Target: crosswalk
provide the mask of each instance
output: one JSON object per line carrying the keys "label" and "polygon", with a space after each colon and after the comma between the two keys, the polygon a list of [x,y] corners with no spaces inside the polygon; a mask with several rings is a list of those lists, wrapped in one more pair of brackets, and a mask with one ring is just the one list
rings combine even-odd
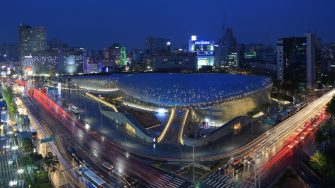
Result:
{"label": "crosswalk", "polygon": [[167,174],[165,174],[161,176],[151,184],[147,187],[150,188],[175,188],[184,187],[186,183],[185,181],[175,176]]}
{"label": "crosswalk", "polygon": [[218,171],[214,173],[213,173],[207,177],[203,180],[203,183],[209,187],[218,188],[248,188],[253,186],[249,184],[248,183],[239,181],[235,181],[233,178],[228,175],[223,175]]}

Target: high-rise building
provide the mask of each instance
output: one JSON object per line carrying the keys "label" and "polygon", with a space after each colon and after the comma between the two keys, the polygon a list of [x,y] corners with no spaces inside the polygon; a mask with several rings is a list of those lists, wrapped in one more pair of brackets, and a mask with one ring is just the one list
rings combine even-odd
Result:
{"label": "high-rise building", "polygon": [[294,37],[282,38],[277,41],[277,80],[283,84],[284,83],[291,85],[292,88],[297,88],[297,87],[309,89],[313,87],[316,81],[319,64],[318,55],[318,42],[315,34],[309,33],[302,37]]}
{"label": "high-rise building", "polygon": [[322,49],[322,53],[323,71],[326,72],[330,72],[334,73],[335,71],[335,43],[332,43],[328,44],[323,44]]}
{"label": "high-rise building", "polygon": [[145,50],[149,51],[150,53],[155,54],[157,53],[170,51],[171,47],[171,43],[169,39],[162,38],[158,37],[147,37],[145,40]]}
{"label": "high-rise building", "polygon": [[87,63],[86,50],[82,48],[70,48],[64,49],[60,48],[58,49],[54,48],[54,49],[47,50],[33,53],[34,54],[24,56],[22,60],[22,65],[23,73],[27,75],[53,75],[61,73],[62,74],[73,74],[84,73],[84,69]]}
{"label": "high-rise building", "polygon": [[108,62],[108,66],[115,67],[122,67],[126,66],[128,62],[126,48],[120,44],[119,43],[115,43],[109,47],[104,49],[103,53],[104,59],[104,61]]}
{"label": "high-rise building", "polygon": [[218,67],[229,68],[234,67],[238,67],[239,65],[239,59],[238,48],[236,39],[233,34],[232,28],[228,28],[223,36],[218,42],[217,46],[215,49],[215,65]]}
{"label": "high-rise building", "polygon": [[91,57],[87,57],[87,60],[85,64],[84,62],[84,72],[85,74],[98,73],[101,71],[101,63],[95,59]]}
{"label": "high-rise building", "polygon": [[68,49],[60,49],[60,58],[59,62],[60,68],[60,73],[65,74],[73,74],[84,73],[84,70],[87,62],[87,58],[86,49],[82,48],[72,48]]}
{"label": "high-rise building", "polygon": [[19,45],[20,61],[22,61],[23,57],[31,55],[32,53],[39,52],[46,50],[47,50],[47,37],[46,28],[43,26],[33,27],[29,25],[20,25],[19,28]]}
{"label": "high-rise building", "polygon": [[263,44],[250,44],[246,45],[240,45],[240,49],[239,49],[241,57],[240,56],[239,63],[239,67],[245,70],[256,73],[260,74],[264,74],[274,76],[276,75],[276,50],[272,46],[268,46]]}
{"label": "high-rise building", "polygon": [[59,69],[59,62],[61,59],[61,57],[58,49],[55,49],[46,51],[38,52],[34,52],[34,53],[30,55],[26,55],[22,57],[21,64],[23,72],[26,75],[53,75],[58,73]]}
{"label": "high-rise building", "polygon": [[197,39],[197,36],[193,35],[192,35],[190,40],[189,41],[189,52],[191,52],[196,53],[197,57],[197,69],[199,69],[210,66],[214,66],[214,41],[200,40]]}

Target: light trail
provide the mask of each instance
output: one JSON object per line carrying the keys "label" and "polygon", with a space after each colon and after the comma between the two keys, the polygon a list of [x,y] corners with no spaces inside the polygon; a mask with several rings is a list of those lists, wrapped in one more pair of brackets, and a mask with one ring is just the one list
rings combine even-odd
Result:
{"label": "light trail", "polygon": [[189,109],[186,109],[186,111],[181,124],[181,127],[178,138],[179,139],[179,143],[183,145],[184,145],[183,135],[184,129],[185,124],[189,113]]}
{"label": "light trail", "polygon": [[260,168],[260,172],[263,172],[267,170],[280,161],[287,155],[288,155],[292,154],[292,150],[296,147],[306,139],[306,136],[315,134],[317,130],[317,128],[321,123],[327,119],[324,114],[321,114],[318,118],[316,122],[314,122],[311,124],[305,124],[304,129],[302,129],[296,134],[290,135],[290,136],[286,141],[282,149],[269,160],[263,164]]}
{"label": "light trail", "polygon": [[[31,119],[32,117],[32,124],[35,128],[37,130],[42,134],[44,138],[48,137],[52,134],[47,133],[47,132],[45,129],[33,115],[28,111],[28,114]],[[59,152],[59,149],[54,145],[56,144],[50,144],[50,146],[52,149],[53,153],[57,155],[57,157],[60,161],[63,166],[64,169],[72,169],[72,167]],[[81,185],[77,181],[75,173],[72,171],[70,171],[66,170],[68,176],[70,181],[76,185]],[[23,102],[22,104],[24,108],[27,108]]]}
{"label": "light trail", "polygon": [[232,156],[239,158],[248,155],[257,151],[261,151],[264,145],[270,141],[268,140],[276,140],[276,143],[283,141],[285,137],[291,134],[305,122],[315,116],[321,109],[327,105],[327,104],[335,94],[335,90],[332,90],[318,99],[314,101],[306,107],[301,110],[278,125],[269,130],[269,131],[264,133],[260,136],[247,144],[233,151],[233,152],[210,156],[201,159],[214,160],[228,158]]}
{"label": "light trail", "polygon": [[168,121],[164,129],[161,134],[157,139],[157,141],[158,143],[162,141],[164,138],[174,118],[175,114],[175,109],[173,108],[171,108],[171,113]]}
{"label": "light trail", "polygon": [[[126,160],[123,159],[126,150],[120,144],[116,143],[109,139],[105,139],[104,142],[109,144],[105,145],[110,147],[109,151],[118,152],[112,155],[120,160],[117,161],[124,166],[128,166],[128,172],[135,175],[143,180],[149,184],[156,179],[158,179],[163,173],[146,165],[142,165],[142,161],[141,161],[136,158],[130,158]],[[83,130],[84,130],[84,126],[72,118],[70,115],[55,104],[47,95],[39,90],[35,89],[30,94],[45,110],[52,114],[55,118],[59,119],[64,128],[66,128],[70,133],[75,134],[75,126]],[[87,135],[89,135],[89,138],[97,141],[101,141],[100,135],[93,131],[86,131]],[[129,161],[132,161],[131,165],[129,166]],[[109,157],[111,155],[105,154]],[[149,157],[147,156],[141,156],[144,157]],[[60,110],[56,109],[60,108]]]}
{"label": "light trail", "polygon": [[[209,154],[198,159],[205,161],[214,160],[218,160],[232,157],[237,158],[245,156],[253,153],[256,151],[262,151],[263,147],[269,146],[273,147],[284,140],[283,138],[287,135],[291,134],[302,125],[302,123],[316,115],[320,109],[322,109],[330,100],[334,95],[335,89],[316,100],[311,103],[306,107],[301,110],[281,123],[247,144],[231,152],[224,153],[211,155]],[[146,154],[135,152],[137,153],[130,152],[136,155],[154,160],[175,161],[190,161],[191,159],[185,156],[168,157],[162,156],[154,156]],[[160,141],[163,139],[172,121],[172,117],[170,114],[170,122],[165,128],[160,136]],[[122,144],[114,143],[114,141],[106,139],[106,141],[120,148],[125,149]],[[65,117],[72,118],[65,113],[60,113]],[[73,120],[77,126],[81,126],[75,120]],[[62,112],[64,111],[60,107],[56,108]],[[98,137],[99,135],[96,133],[91,133]],[[270,142],[274,141],[274,143]]]}

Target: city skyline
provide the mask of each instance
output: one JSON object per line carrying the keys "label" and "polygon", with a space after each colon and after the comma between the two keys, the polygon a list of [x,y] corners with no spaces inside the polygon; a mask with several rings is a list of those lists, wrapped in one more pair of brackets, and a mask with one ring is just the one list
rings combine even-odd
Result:
{"label": "city skyline", "polygon": [[149,1],[145,2],[111,2],[103,1],[98,3],[94,2],[83,1],[79,4],[74,2],[60,3],[41,2],[31,3],[20,1],[4,3],[8,8],[0,13],[1,17],[11,17],[3,21],[4,29],[0,31],[0,43],[18,43],[18,24],[30,24],[34,26],[46,26],[49,39],[57,38],[70,45],[92,49],[100,49],[118,41],[129,48],[143,48],[145,36],[157,36],[171,39],[173,46],[180,47],[187,46],[188,39],[192,34],[199,35],[202,39],[218,41],[223,34],[222,26],[231,27],[239,43],[262,43],[275,45],[277,39],[286,36],[299,36],[307,32],[315,32],[321,38],[324,43],[335,41],[334,31],[335,27],[327,23],[329,18],[335,14],[331,9],[335,3],[331,1],[325,1],[321,4],[313,1],[277,2],[267,2],[261,0],[254,2],[245,2],[213,1],[206,3],[199,1],[186,1],[182,2],[172,1],[166,3]]}
{"label": "city skyline", "polygon": [[12,0],[2,3],[0,38],[0,187],[83,187],[109,188],[113,187],[154,188],[192,188],[335,187],[335,25],[331,22],[335,15],[335,0],[285,0],[279,1],[257,0],[252,1],[240,0],[157,0],[133,1],[129,0],[35,1]]}

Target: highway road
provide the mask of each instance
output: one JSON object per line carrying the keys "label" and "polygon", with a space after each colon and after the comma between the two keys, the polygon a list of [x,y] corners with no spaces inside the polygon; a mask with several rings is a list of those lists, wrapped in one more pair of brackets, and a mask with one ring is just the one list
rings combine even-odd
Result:
{"label": "highway road", "polygon": [[[254,140],[244,146],[237,149],[230,153],[224,153],[220,155],[215,155],[206,157],[206,160],[214,160],[227,158],[231,157],[235,157],[235,158],[262,153],[267,150],[272,152],[276,155],[276,151],[280,151],[284,145],[285,140],[300,128],[304,126],[304,123],[317,115],[327,104],[332,98],[335,94],[335,90],[332,90],[318,99],[314,101],[307,106],[301,110],[278,125],[269,130]],[[272,156],[268,154],[269,158]],[[269,154],[271,152],[266,152]]]}
{"label": "highway road", "polygon": [[[192,151],[192,147],[178,144],[183,141],[180,138],[180,130],[182,130],[181,125],[183,117],[179,117],[186,113],[184,110],[181,112],[176,112],[171,121],[170,129],[166,129],[165,134],[161,134],[162,138],[161,142],[153,147],[153,143],[147,143],[135,137],[129,135],[122,129],[117,127],[111,120],[100,113],[100,108],[112,110],[98,102],[87,97],[83,93],[78,90],[62,90],[62,93],[57,96],[62,96],[62,100],[68,101],[69,105],[74,105],[80,108],[80,120],[88,123],[94,131],[106,137],[106,139],[113,141],[129,152],[146,158],[150,158],[153,160],[184,162],[191,162],[193,154]],[[196,160],[202,161],[206,160],[206,157],[217,156],[219,160],[221,154],[231,152],[235,149],[243,146],[259,136],[266,130],[270,128],[269,126],[260,126],[250,126],[246,127],[237,134],[231,133],[224,137],[208,145],[196,147],[197,152],[195,154]],[[165,114],[167,120],[170,118],[169,114]],[[79,116],[72,115],[74,119],[79,118]],[[58,103],[61,99],[57,99]]]}
{"label": "highway road", "polygon": [[[240,147],[232,152],[210,155],[200,158],[204,161],[225,159],[230,158],[240,158],[246,156],[250,156],[254,158],[257,166],[264,170],[264,165],[285,148],[288,149],[288,142],[289,138],[302,131],[298,129],[304,129],[304,124],[319,113],[331,99],[334,95],[335,91],[333,89],[332,91],[324,95],[311,103],[306,107],[289,118],[244,146]],[[91,151],[94,151],[96,157],[100,158],[99,155],[104,156],[105,152],[104,148],[116,144],[103,139],[103,137],[95,132],[89,131],[84,131],[82,128],[78,129],[81,125],[64,115],[62,122],[63,126],[65,127],[77,137],[81,142],[93,139],[92,142],[85,146],[85,148],[91,148]],[[130,161],[136,159],[135,164],[140,163],[144,163],[133,156],[124,160],[124,156],[127,156],[126,152],[122,150],[122,146],[113,147],[112,151],[119,155],[119,158],[117,157],[118,164],[123,164],[120,166],[125,166]],[[136,173],[138,169],[143,168],[139,166],[131,170],[135,175],[141,179],[147,179],[150,181],[160,178],[153,173],[151,174],[145,170],[150,179],[143,177],[143,173]],[[167,157],[161,158],[157,157],[143,156],[156,160],[186,161],[190,160],[177,155],[176,158]],[[49,105],[45,105],[44,108],[48,110],[54,117],[61,118],[59,111],[61,110],[53,106],[53,108]],[[99,142],[104,143],[108,142],[108,144],[99,144]],[[43,105],[43,100],[39,102]],[[115,162],[115,158],[111,161]]]}
{"label": "highway road", "polygon": [[[313,116],[313,112],[319,107],[324,105],[332,97],[327,97],[323,96],[322,98],[316,100],[300,111],[280,124],[271,129],[268,129],[264,134],[264,130],[261,126],[253,127],[246,127],[246,129],[241,131],[241,133],[237,135],[230,134],[219,140],[203,147],[197,147],[197,151],[195,154],[196,160],[201,161],[212,161],[242,156],[249,152],[253,149],[260,150],[259,146],[264,147],[277,145],[276,141],[280,141],[288,135],[297,127],[301,125],[299,122],[303,122]],[[101,128],[95,128],[95,130],[101,134],[108,133],[106,136],[112,135],[111,141],[119,142],[121,147],[128,151],[137,155],[155,160],[168,161],[176,161],[191,162],[192,156],[192,148],[182,145],[180,146],[169,144],[162,142],[156,145],[155,149],[149,144],[143,143],[138,140],[128,137],[127,139],[121,138],[117,138],[121,135],[125,135],[115,130],[111,130],[114,126],[106,126],[104,125],[110,123],[102,117],[101,118],[102,123]],[[68,99],[77,106],[87,106],[89,114],[95,114],[95,116],[99,116],[99,114],[96,102],[90,100],[79,96],[81,95],[78,91],[70,93]],[[171,124],[169,129],[180,129],[180,125]],[[175,140],[175,144],[180,138],[178,135]],[[96,125],[94,127],[100,127],[100,122]],[[165,132],[167,134],[170,132],[167,128]],[[92,119],[92,125],[95,123]],[[231,141],[235,139],[235,143]],[[172,132],[178,134],[174,131],[171,131]]]}
{"label": "highway road", "polygon": [[[119,172],[128,174],[141,180],[144,185],[149,185],[159,179],[163,176],[168,175],[182,182],[181,187],[187,187],[191,185],[191,183],[185,180],[159,170],[150,166],[147,162],[129,154],[123,150],[111,143],[109,143],[101,136],[82,127],[75,121],[64,114],[60,116],[61,110],[42,100],[40,100],[38,104],[35,100],[31,100],[28,98],[24,98],[23,101],[27,106],[29,111],[43,124],[49,128],[54,134],[59,136],[57,138],[61,140],[62,144],[66,147],[72,146],[78,148],[79,152],[82,157],[93,169],[98,170],[98,173],[103,176],[106,180],[114,185],[120,185],[119,183],[122,179],[116,179],[115,176],[109,176],[104,170],[101,164],[104,162],[108,162],[114,165],[115,169]],[[61,152],[65,154],[66,150]]]}
{"label": "highway road", "polygon": [[[234,151],[234,155],[230,156],[235,160],[239,159],[242,161],[244,156],[250,156],[256,164],[249,168],[244,168],[243,172],[236,176],[229,178],[228,184],[239,185],[236,187],[245,187],[254,185],[254,175],[257,174],[257,179],[260,180],[262,186],[269,184],[277,174],[287,166],[292,163],[292,157],[297,157],[292,154],[302,146],[300,145],[308,144],[310,139],[317,130],[317,127],[328,117],[324,113],[324,109],[329,101],[335,96],[335,90],[333,90],[311,103],[306,107],[294,115],[245,146]],[[204,179],[207,183],[209,180]],[[311,183],[315,184],[316,180]],[[314,118],[314,122],[310,120]],[[227,155],[223,154],[222,157]],[[293,165],[297,167],[297,164]]]}

